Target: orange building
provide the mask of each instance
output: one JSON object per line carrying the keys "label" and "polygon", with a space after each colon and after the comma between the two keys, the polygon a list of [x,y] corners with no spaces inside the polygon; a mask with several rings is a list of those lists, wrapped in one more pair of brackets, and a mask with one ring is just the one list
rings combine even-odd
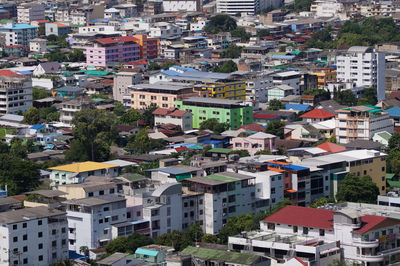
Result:
{"label": "orange building", "polygon": [[320,69],[316,69],[316,71],[312,73],[312,74],[317,76],[318,80],[318,86],[319,88],[323,88],[326,87],[328,82],[332,81],[336,82],[336,75],[337,77],[336,69],[334,68],[324,68]]}
{"label": "orange building", "polygon": [[159,42],[158,38],[148,38],[147,35],[135,35],[133,36],[136,40],[136,44],[137,42],[140,46],[140,58],[143,59],[153,59],[158,57],[158,46]]}

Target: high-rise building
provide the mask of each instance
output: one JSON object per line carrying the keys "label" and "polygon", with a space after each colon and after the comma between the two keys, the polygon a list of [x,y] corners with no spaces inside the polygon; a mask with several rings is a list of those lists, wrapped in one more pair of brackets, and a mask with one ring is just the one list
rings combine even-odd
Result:
{"label": "high-rise building", "polygon": [[370,47],[358,46],[354,46],[348,49],[347,54],[336,56],[337,72],[337,82],[351,82],[357,86],[365,86],[377,88],[377,98],[379,102],[385,99],[385,55],[382,53],[377,51]]}
{"label": "high-rise building", "polygon": [[143,59],[153,59],[158,57],[158,38],[148,38],[147,35],[135,35],[133,36],[136,40],[136,44],[137,42],[140,46],[140,58]]}
{"label": "high-rise building", "polygon": [[25,23],[29,24],[31,22],[35,20],[44,20],[45,18],[45,9],[43,5],[39,4],[22,4],[17,7],[18,24],[19,23]]}
{"label": "high-rise building", "polygon": [[9,70],[0,70],[0,114],[15,114],[20,111],[24,112],[32,107],[32,82],[31,78],[17,73]]}
{"label": "high-rise building", "polygon": [[4,35],[5,41],[6,46],[13,45],[22,45],[28,47],[29,47],[29,41],[38,37],[38,28],[37,26],[33,26],[26,24],[20,24],[8,23],[1,27],[0,28],[0,34]]}
{"label": "high-rise building", "polygon": [[255,14],[261,10],[272,8],[277,8],[283,5],[284,1],[280,0],[250,0],[252,1],[244,0],[233,1],[225,0],[217,0],[217,13],[224,13],[234,15],[240,13]]}

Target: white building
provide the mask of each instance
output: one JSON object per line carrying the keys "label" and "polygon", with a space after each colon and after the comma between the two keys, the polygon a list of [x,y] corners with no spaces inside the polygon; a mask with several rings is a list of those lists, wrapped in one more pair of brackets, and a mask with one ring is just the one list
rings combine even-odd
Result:
{"label": "white building", "polygon": [[1,27],[0,28],[0,33],[4,35],[5,37],[5,42],[6,46],[13,45],[22,45],[28,47],[29,45],[30,40],[34,39],[38,37],[38,27],[29,25],[27,24],[20,24],[8,23]]}
{"label": "white building", "polygon": [[30,46],[29,44],[30,50],[31,52],[44,53],[47,51],[47,40],[45,39],[36,38],[31,40],[30,41]]}
{"label": "white building", "polygon": [[16,114],[20,111],[25,112],[29,110],[32,106],[32,81],[30,77],[18,74],[15,72],[8,70],[0,70],[0,114]]}
{"label": "white building", "polygon": [[126,212],[126,199],[122,197],[113,195],[105,195],[103,196],[86,198],[69,200],[64,202],[66,205],[69,233],[69,249],[74,251],[80,254],[80,247],[86,246],[90,249],[102,247],[106,245],[112,238],[112,228],[113,224],[123,223],[127,221]]}
{"label": "white building", "polygon": [[35,20],[44,20],[45,18],[45,9],[43,5],[39,4],[32,4],[26,3],[28,4],[22,4],[18,5],[17,10],[18,23],[26,23],[28,24]]}
{"label": "white building", "polygon": [[192,12],[200,11],[200,0],[164,0],[162,3],[164,12],[175,12],[179,11]]}
{"label": "white building", "polygon": [[193,31],[201,31],[208,25],[209,21],[204,19],[200,19],[202,20],[199,20],[195,22],[190,23],[190,30]]}
{"label": "white building", "polygon": [[149,37],[163,37],[180,36],[182,33],[182,29],[179,27],[171,23],[163,22],[157,22],[159,23],[154,23],[150,28]]}
{"label": "white building", "polygon": [[123,96],[129,96],[129,100],[130,98],[130,91],[128,87],[128,86],[135,85],[141,83],[142,79],[142,74],[134,72],[119,72],[117,73],[116,73],[114,78],[113,93],[113,99],[120,102],[123,102]]}
{"label": "white building", "polygon": [[104,18],[113,19],[111,20],[119,19],[120,17],[120,10],[119,10],[115,8],[108,8],[110,9],[105,9],[104,12]]}
{"label": "white building", "polygon": [[32,207],[0,213],[0,233],[2,236],[0,243],[0,265],[33,265],[46,266],[61,260],[68,259],[68,225],[65,212],[58,210],[45,207]]}
{"label": "white building", "polygon": [[164,125],[168,124],[172,124],[178,126],[180,126],[183,131],[192,130],[193,128],[192,113],[187,111],[175,109],[171,109],[159,108],[154,111],[153,111],[155,127],[156,126]]}
{"label": "white building", "polygon": [[392,135],[394,131],[394,125],[393,121],[388,114],[382,111],[381,109],[364,106],[357,106],[343,109],[337,111],[337,115],[335,118],[335,134],[337,142],[341,144],[345,144],[357,139],[370,140],[378,132],[386,131]]}
{"label": "white building", "polygon": [[300,95],[300,81],[301,75],[299,72],[293,71],[287,71],[283,72],[280,72],[273,75],[273,81],[272,81],[275,86],[285,85],[289,86],[293,88],[293,93],[297,95]]}
{"label": "white building", "polygon": [[335,0],[318,0],[312,3],[311,11],[315,12],[315,16],[318,17],[326,17],[324,18],[331,17],[337,17],[345,19],[346,15],[344,11],[344,7],[342,3],[338,2]]}
{"label": "white building", "polygon": [[229,247],[235,250],[248,250],[273,257],[283,262],[295,257],[299,258],[310,265],[327,265],[342,258],[347,262],[365,265],[386,265],[399,258],[400,251],[396,236],[399,232],[400,220],[379,213],[377,209],[372,210],[360,205],[346,203],[334,210],[317,209],[292,206],[288,206],[260,222],[260,231],[258,235],[254,232],[229,238]]}
{"label": "white building", "polygon": [[365,86],[377,88],[377,94],[378,102],[385,99],[385,55],[382,53],[377,51],[370,47],[357,46],[349,48],[346,55],[341,55],[336,57],[337,73],[337,82],[351,82],[358,86]]}
{"label": "white building", "polygon": [[239,13],[254,14],[261,10],[272,8],[276,8],[283,5],[284,1],[280,0],[253,0],[249,1],[243,0],[234,1],[224,0],[217,0],[216,5],[217,9],[217,13],[224,13],[228,14],[235,15]]}
{"label": "white building", "polygon": [[246,100],[249,101],[257,101],[263,103],[267,102],[268,100],[267,96],[268,92],[268,88],[272,87],[273,85],[271,73],[267,72],[268,73],[262,72],[261,73],[257,73],[253,75],[248,78],[246,78]]}

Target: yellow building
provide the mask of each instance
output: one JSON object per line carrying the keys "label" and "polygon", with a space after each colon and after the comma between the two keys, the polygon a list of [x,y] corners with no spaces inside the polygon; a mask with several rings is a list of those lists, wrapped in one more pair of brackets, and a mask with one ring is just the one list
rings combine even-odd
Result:
{"label": "yellow building", "polygon": [[58,186],[58,190],[64,193],[67,200],[76,199],[106,195],[112,195],[117,193],[117,184],[113,182],[87,182],[83,183],[77,184],[72,184],[62,185]]}
{"label": "yellow building", "polygon": [[327,87],[327,83],[330,82],[336,82],[336,78],[337,74],[336,70],[332,68],[326,68],[322,69],[318,69],[314,72],[312,74],[318,77],[318,87],[321,88]]}
{"label": "yellow building", "polygon": [[230,82],[226,83],[218,82],[203,83],[202,86],[202,90],[206,90],[209,92],[209,96],[215,98],[223,99],[238,100],[245,100],[246,88],[246,83],[243,81],[233,81],[235,82]]}

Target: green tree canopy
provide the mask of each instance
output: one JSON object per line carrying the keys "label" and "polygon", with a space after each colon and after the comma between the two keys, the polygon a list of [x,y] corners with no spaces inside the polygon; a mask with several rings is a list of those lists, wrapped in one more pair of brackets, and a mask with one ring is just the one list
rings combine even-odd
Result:
{"label": "green tree canopy", "polygon": [[230,60],[226,62],[220,67],[218,67],[218,66],[213,69],[213,72],[226,73],[230,73],[238,70],[237,64],[231,60]]}
{"label": "green tree canopy", "polygon": [[353,106],[357,104],[357,100],[351,90],[347,90],[341,91],[339,90],[338,92],[334,92],[334,100],[340,104],[342,105],[349,106]]}
{"label": "green tree canopy", "polygon": [[231,31],[231,36],[234,37],[240,38],[242,42],[246,42],[250,40],[251,34],[247,32],[246,31],[243,27],[237,27],[237,28]]}
{"label": "green tree canopy", "polygon": [[269,36],[272,34],[269,32],[270,31],[266,29],[262,29],[257,33],[257,37],[262,37]]}
{"label": "green tree canopy", "polygon": [[204,130],[207,129],[208,129],[218,134],[229,129],[229,124],[227,123],[221,123],[215,118],[210,118],[212,119],[208,119],[200,123],[200,129]]}
{"label": "green tree canopy", "polygon": [[242,48],[242,47],[234,45],[230,45],[226,48],[227,49],[220,54],[221,58],[239,58],[241,56]]}
{"label": "green tree canopy", "polygon": [[28,111],[24,113],[24,122],[29,124],[32,125],[39,123],[40,119],[40,112],[37,108],[33,107],[31,107]]}
{"label": "green tree canopy", "polygon": [[277,110],[284,109],[285,107],[285,106],[280,100],[276,99],[273,99],[268,102],[268,110]]}
{"label": "green tree canopy", "polygon": [[123,104],[121,102],[117,102],[114,104],[114,108],[113,110],[114,114],[118,116],[122,116],[125,112],[125,108]]}
{"label": "green tree canopy", "polygon": [[205,27],[205,31],[208,33],[215,34],[221,32],[229,32],[235,29],[236,29],[237,25],[235,20],[231,17],[228,15],[217,15],[212,17],[211,18],[208,25],[208,26]]}
{"label": "green tree canopy", "polygon": [[379,194],[379,189],[376,185],[372,180],[370,176],[364,176],[360,177],[354,174],[350,173],[345,176],[345,177],[340,183],[339,191],[336,196],[338,201],[344,201],[355,202],[376,204],[377,197]]}
{"label": "green tree canopy", "polygon": [[284,130],[285,122],[283,121],[273,121],[267,124],[267,128],[265,129],[265,133],[267,133],[275,135],[281,138],[285,137],[284,136]]}
{"label": "green tree canopy", "polygon": [[78,49],[74,49],[73,51],[69,53],[68,57],[68,61],[73,62],[82,62],[86,60],[86,56],[84,54],[82,50]]}
{"label": "green tree canopy", "polygon": [[106,252],[110,255],[116,252],[129,253],[131,254],[135,252],[137,248],[144,246],[149,245],[153,243],[153,241],[150,237],[134,232],[134,233],[130,235],[127,237],[119,237],[115,239],[110,241],[106,246],[105,248]]}
{"label": "green tree canopy", "polygon": [[137,122],[138,120],[142,120],[143,118],[142,114],[138,111],[134,109],[129,109],[129,110],[122,114],[120,118],[119,117],[119,122],[120,124],[133,125],[137,126]]}
{"label": "green tree canopy", "polygon": [[35,88],[32,88],[32,96],[33,100],[37,100],[49,97],[51,96],[51,93],[48,91],[41,89],[37,88],[33,87]]}

